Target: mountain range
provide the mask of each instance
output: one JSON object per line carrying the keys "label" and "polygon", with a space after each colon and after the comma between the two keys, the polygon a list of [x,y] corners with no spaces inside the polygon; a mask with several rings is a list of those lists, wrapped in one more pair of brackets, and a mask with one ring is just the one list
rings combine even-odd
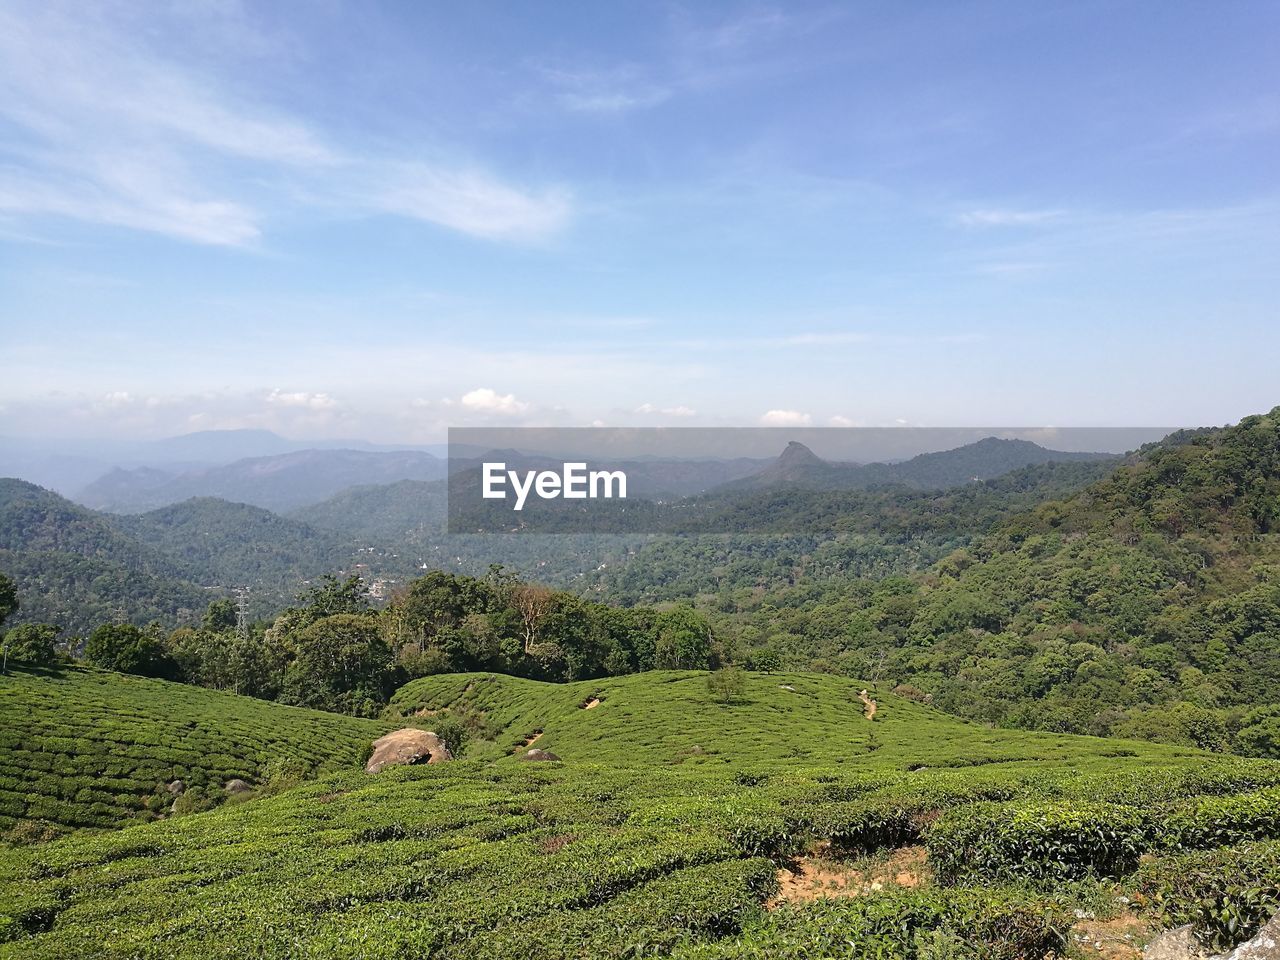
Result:
{"label": "mountain range", "polygon": [[[328,571],[360,572],[368,579],[404,580],[423,568],[438,567],[481,574],[491,562],[507,563],[524,575],[581,587],[645,553],[645,543],[616,537],[521,538],[445,537],[447,485],[443,479],[405,479],[402,474],[440,476],[445,463],[427,453],[303,450],[172,475],[149,468],[115,472],[96,484],[87,500],[115,510],[94,510],[22,480],[0,480],[0,567],[24,580],[22,619],[51,620],[70,632],[82,632],[105,619],[195,618],[209,598],[242,586],[252,587],[252,610],[265,616],[285,606],[308,580]],[[888,544],[904,535],[895,514],[910,511],[912,536],[935,544],[920,556],[931,556],[958,536],[957,528],[985,531],[994,518],[1096,479],[1106,460],[1060,464],[1056,454],[1030,444],[986,441],[895,465],[828,464],[794,443],[773,463],[748,460],[677,462],[667,481],[665,461],[644,461],[637,475],[639,490],[712,490],[668,504],[639,502],[650,511],[698,512],[710,532],[743,534],[768,528],[780,518],[834,531],[850,517],[878,517],[881,528],[865,532]],[[1024,492],[980,491],[954,501],[921,528],[921,507],[907,482],[927,475],[944,479],[993,474],[1026,460],[1039,460]],[[804,490],[794,480],[816,479],[818,486],[869,485],[868,470],[875,466],[904,482],[870,498],[854,489],[833,502],[824,490]],[[489,454],[525,464],[539,462],[511,451]],[[748,470],[755,483],[740,483]]]}

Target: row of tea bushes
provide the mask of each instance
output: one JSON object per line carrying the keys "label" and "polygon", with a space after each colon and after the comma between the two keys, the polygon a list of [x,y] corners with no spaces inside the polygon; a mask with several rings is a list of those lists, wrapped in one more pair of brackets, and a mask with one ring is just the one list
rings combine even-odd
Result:
{"label": "row of tea bushes", "polygon": [[388,728],[386,724],[297,708],[206,689],[104,671],[70,667],[57,672],[12,672],[0,679],[0,835],[21,822],[40,822],[55,828],[108,827],[155,816],[173,802],[164,786],[177,779],[194,790],[220,794],[223,783],[237,778],[253,784],[261,779],[264,765],[285,760],[310,774],[357,766],[370,742]]}

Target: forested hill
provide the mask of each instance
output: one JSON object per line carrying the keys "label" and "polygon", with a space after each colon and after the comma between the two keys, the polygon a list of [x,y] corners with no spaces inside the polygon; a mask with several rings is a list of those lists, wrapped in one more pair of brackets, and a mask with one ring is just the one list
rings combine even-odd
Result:
{"label": "forested hill", "polygon": [[[1219,748],[1230,743],[1266,753],[1280,748],[1280,706],[1280,678],[1280,416],[1280,410],[1219,430],[1189,435],[1148,447],[1108,477],[1061,501],[1047,503],[1004,523],[970,550],[956,551],[921,577],[867,584],[861,598],[833,597],[782,618],[785,644],[805,638],[808,656],[827,655],[852,672],[875,670],[934,695],[934,702],[962,714],[1028,727],[1186,739]],[[834,615],[847,619],[842,635],[822,640]]]}
{"label": "forested hill", "polygon": [[100,623],[121,619],[143,624],[154,619],[168,625],[196,623],[209,601],[234,586],[253,584],[255,612],[273,613],[288,605],[306,580],[349,564],[352,551],[338,536],[254,507],[209,498],[195,499],[141,515],[122,517],[91,511],[39,486],[14,479],[0,479],[0,569],[19,583],[21,606],[15,620],[52,623],[68,635],[84,634]]}
{"label": "forested hill", "polygon": [[154,619],[172,623],[197,618],[210,599],[209,592],[181,578],[177,565],[164,554],[119,531],[106,518],[32,484],[12,479],[0,479],[0,569],[18,583],[23,603],[15,620],[45,621],[73,633],[86,631],[99,623],[125,618],[144,622]]}
{"label": "forested hill", "polygon": [[1268,414],[1248,417],[1234,427],[1180,433],[1144,448],[1128,463],[1103,480],[1060,502],[1048,503],[1004,527],[991,545],[1010,544],[1037,533],[1106,533],[1129,543],[1149,533],[1173,541],[1186,537],[1202,537],[1215,554],[1239,551],[1258,536],[1280,532],[1280,410],[1279,406]]}

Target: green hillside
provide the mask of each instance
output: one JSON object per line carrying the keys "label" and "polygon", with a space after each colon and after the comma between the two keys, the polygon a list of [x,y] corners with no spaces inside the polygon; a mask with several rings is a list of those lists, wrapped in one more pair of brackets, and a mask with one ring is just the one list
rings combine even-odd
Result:
{"label": "green hillside", "polygon": [[[1280,765],[1141,744],[990,730],[884,695],[868,720],[854,682],[811,675],[750,675],[735,703],[713,697],[704,673],[656,673],[615,680],[558,686],[479,674],[422,680],[400,691],[392,708],[421,722],[466,721],[477,738],[463,760],[366,775],[356,766],[286,792],[200,814],[0,852],[0,958],[234,957],[399,958],[738,957],[1016,958],[1062,956],[1073,924],[1086,931],[1094,918],[1132,925],[1141,936],[1174,919],[1198,919],[1207,934],[1251,929],[1280,897],[1275,838],[1280,837]],[[521,762],[511,754],[539,732],[562,762]],[[1232,894],[1228,878],[1249,882],[1249,896]],[[201,691],[158,685],[188,698]]]}
{"label": "green hillside", "polygon": [[287,762],[310,774],[355,765],[367,745],[386,725],[189,686],[85,668],[68,668],[57,673],[14,670],[0,677],[0,835],[23,823],[30,829],[114,826],[155,817],[174,800],[163,788],[173,780],[182,780],[192,792],[209,789],[215,799],[226,781],[236,777],[254,785],[262,781],[265,764]]}
{"label": "green hillside", "polygon": [[743,691],[727,704],[710,699],[706,672],[658,671],[561,685],[494,674],[446,674],[406,683],[393,697],[388,713],[405,719],[455,717],[474,730],[468,757],[495,759],[510,755],[536,735],[538,746],[572,760],[626,767],[680,766],[685,768],[732,769],[824,766],[888,772],[929,769],[953,769],[998,764],[1010,769],[1049,769],[1105,761],[1113,768],[1136,756],[1144,768],[1156,761],[1177,764],[1202,755],[1193,750],[1084,737],[990,729],[880,690],[872,696],[878,706],[872,723],[858,694],[868,685],[847,678],[812,674],[745,674]]}
{"label": "green hillside", "polygon": [[230,585],[253,584],[263,587],[286,587],[283,597],[287,603],[298,591],[300,584],[319,570],[335,569],[350,560],[350,551],[341,546],[336,537],[258,507],[207,497],[192,499],[146,513],[111,518],[114,524],[138,541],[165,554],[192,581],[206,585]]}

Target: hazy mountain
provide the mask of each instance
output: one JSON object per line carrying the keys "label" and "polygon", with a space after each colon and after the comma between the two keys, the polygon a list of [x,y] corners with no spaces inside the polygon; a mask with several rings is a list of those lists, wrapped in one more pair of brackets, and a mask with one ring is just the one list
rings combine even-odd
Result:
{"label": "hazy mountain", "polygon": [[96,508],[124,513],[136,513],[199,497],[211,497],[285,512],[323,500],[353,485],[436,479],[444,475],[444,462],[431,454],[419,451],[306,450],[239,460],[229,464],[162,476],[154,469],[115,470],[86,487],[76,496],[80,503]]}
{"label": "hazy mountain", "polygon": [[290,513],[291,518],[311,527],[365,543],[378,542],[397,545],[426,538],[438,538],[443,535],[445,524],[446,484],[443,480],[427,481],[406,480],[384,485],[362,485],[349,488],[324,501],[303,507]]}
{"label": "hazy mountain", "polygon": [[791,442],[774,463],[758,473],[724,485],[722,491],[765,489],[781,486],[792,486],[816,490],[855,490],[887,485],[900,485],[919,490],[948,489],[976,481],[993,479],[1022,468],[1044,463],[1097,461],[1118,458],[1115,454],[1053,451],[1026,440],[1013,440],[990,437],[951,450],[923,454],[899,463],[852,464],[827,461],[818,457],[803,444]]}
{"label": "hazy mountain", "polygon": [[[356,450],[368,452],[418,451],[443,457],[448,449],[444,444],[425,446],[377,444],[355,439],[302,441],[286,438],[267,430],[241,429],[201,431],[158,440],[124,440],[107,437],[91,438],[0,437],[0,476],[17,477],[70,497],[119,469],[123,474],[106,482],[106,489],[131,500],[127,490],[134,486],[155,486],[159,475],[170,478],[189,472],[225,465],[244,459],[275,456],[307,450]],[[102,503],[110,499],[104,491]]]}

